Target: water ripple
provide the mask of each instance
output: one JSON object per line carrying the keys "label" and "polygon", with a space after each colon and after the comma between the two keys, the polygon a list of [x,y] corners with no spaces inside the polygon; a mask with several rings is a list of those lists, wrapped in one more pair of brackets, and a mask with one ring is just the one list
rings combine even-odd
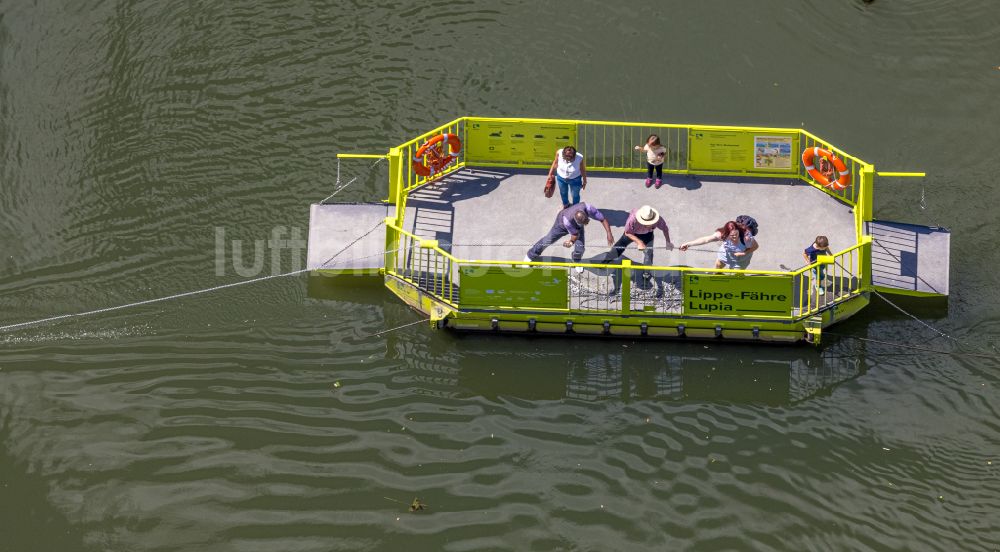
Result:
{"label": "water ripple", "polygon": [[[820,549],[993,549],[1000,540],[994,514],[1000,507],[1000,448],[995,363],[973,357],[949,358],[845,339],[829,339],[824,350],[698,344],[461,336],[416,326],[370,337],[418,318],[376,282],[365,287],[292,278],[0,335],[0,470],[24,489],[31,506],[69,527],[30,519],[12,541],[15,547],[64,532],[80,540],[51,549],[143,550]],[[989,234],[988,217],[962,216],[974,204],[990,205],[991,151],[998,127],[984,108],[996,97],[997,9],[985,0],[763,3],[722,10],[694,3],[645,9],[590,2],[540,15],[519,2],[434,1],[410,6],[384,2],[115,3],[99,0],[81,4],[13,2],[0,13],[0,242],[0,312],[4,323],[131,302],[235,281],[231,239],[251,248],[278,227],[305,229],[308,204],[332,192],[338,151],[377,153],[461,114],[563,116],[792,125],[801,124],[885,165],[928,164],[928,209],[914,214],[915,192],[881,180],[877,214],[925,223],[954,222],[953,260],[974,256],[987,267],[995,254],[970,237]],[[995,274],[961,269],[947,313],[922,317],[962,342],[937,338],[908,318],[874,308],[839,328],[847,334],[963,352],[996,343]],[[387,167],[344,161],[342,179],[360,177],[341,197],[362,201],[383,196]],[[226,234],[225,274],[216,275],[216,231]],[[289,253],[263,273],[293,269]],[[427,509],[409,512],[414,497]]]}

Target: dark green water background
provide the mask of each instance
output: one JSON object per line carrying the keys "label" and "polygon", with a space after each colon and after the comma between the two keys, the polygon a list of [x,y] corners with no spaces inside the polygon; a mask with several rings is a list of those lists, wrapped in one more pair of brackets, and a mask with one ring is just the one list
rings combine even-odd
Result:
{"label": "dark green water background", "polygon": [[[832,337],[824,350],[731,345],[456,336],[413,326],[377,338],[365,336],[418,318],[379,286],[312,290],[303,276],[0,335],[0,550],[668,550],[996,550],[1000,545],[1000,423],[998,361],[930,354]],[[379,152],[459,115],[522,116],[805,127],[884,170],[927,170],[926,180],[880,179],[876,199],[877,217],[952,228],[952,296],[946,312],[924,314],[926,320],[967,344],[947,340],[882,304],[836,328],[837,332],[955,351],[992,350],[1000,335],[995,167],[1000,139],[1000,3],[990,0],[592,2],[408,2],[1,0],[0,16],[0,325],[126,303],[240,280],[232,269],[216,275],[216,229],[248,245],[280,227],[306,234],[309,204],[332,193],[337,152]],[[384,196],[386,168],[345,163],[344,178],[361,177],[337,199],[370,200]],[[302,264],[285,251],[276,269],[286,272]],[[415,496],[430,508],[408,513]]]}

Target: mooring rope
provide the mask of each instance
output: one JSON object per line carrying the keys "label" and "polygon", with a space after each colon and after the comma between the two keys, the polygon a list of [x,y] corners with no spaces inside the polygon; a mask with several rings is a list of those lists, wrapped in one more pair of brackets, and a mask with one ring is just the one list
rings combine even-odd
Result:
{"label": "mooring rope", "polygon": [[[481,242],[468,242],[452,243],[443,241],[439,242],[439,247],[531,247],[535,245],[535,242],[503,242],[499,243]],[[647,246],[646,249],[657,251],[674,251],[680,253],[685,253],[677,247],[669,248],[665,246]],[[605,249],[613,247],[611,246],[593,244],[584,244],[584,250]],[[712,249],[689,247],[686,251],[693,251],[714,253],[719,252],[717,248]],[[561,245],[558,242],[552,245]],[[637,253],[643,250],[636,249]],[[626,249],[630,248],[627,245]],[[628,244],[631,246],[632,242]]]}
{"label": "mooring rope", "polygon": [[[379,223],[344,247],[324,262],[317,268],[308,268],[275,275],[271,275],[212,287],[203,289],[175,294],[168,296],[87,311],[60,315],[24,322],[0,326],[0,331],[6,331],[61,320],[88,316],[141,306],[191,296],[204,294],[229,288],[252,284],[268,280],[287,277],[325,268],[332,268],[331,262],[359,241],[379,228],[385,221],[380,221]],[[390,250],[367,256],[354,258],[353,260],[360,260],[384,255],[398,250]]]}
{"label": "mooring rope", "polygon": [[873,293],[900,312],[905,315],[911,318],[920,324],[941,336],[959,343],[962,343],[962,341],[921,320],[890,300],[884,295],[876,290],[872,289]]}
{"label": "mooring rope", "polygon": [[[533,246],[536,242],[492,242],[485,240],[477,241],[449,242],[441,240],[441,244],[456,246],[474,247],[505,246]],[[646,249],[675,251],[682,252],[677,244],[669,248],[666,246],[651,246],[647,245]],[[690,247],[686,251],[718,252],[718,247],[709,249],[708,248]],[[614,247],[592,242],[584,245],[585,247],[592,248]],[[626,246],[626,250],[635,244],[630,240]],[[555,245],[561,242],[556,242]]]}
{"label": "mooring rope", "polygon": [[823,334],[881,344],[920,351],[953,356],[964,356],[989,359],[991,360],[1000,361],[1000,355],[989,354],[985,353],[973,353],[949,351],[934,349],[911,344],[867,338],[849,334],[843,334],[824,331]]}
{"label": "mooring rope", "polygon": [[[361,240],[369,235],[383,225],[384,221],[380,222],[332,255],[317,268],[308,268],[275,275],[271,275],[162,297],[81,312],[59,315],[35,320],[0,326],[0,332],[8,331],[66,319],[83,317],[193,296],[274,279],[283,278],[325,268],[333,268],[330,263]],[[959,356],[982,358],[1000,361],[1000,356],[986,353],[969,353],[945,351],[909,344],[881,340],[831,332],[824,332],[830,335],[932,353]],[[941,336],[964,345],[966,343],[921,320],[893,302],[876,290],[871,290],[879,297],[900,312]],[[430,319],[421,319],[416,321],[364,336],[363,338],[377,337],[384,334],[428,321]],[[601,296],[600,292],[582,288],[582,282],[578,282],[580,299],[588,302]],[[352,260],[361,260],[384,255],[406,249],[416,248],[419,244],[414,244],[409,247],[393,249],[362,257],[356,257]],[[481,246],[519,245],[521,244],[450,244],[454,245]],[[663,297],[665,303],[672,302],[667,297]],[[339,190],[350,184],[353,180]]]}
{"label": "mooring rope", "polygon": [[431,319],[425,318],[409,323],[405,324],[392,328],[387,329],[379,332],[362,336],[361,339],[367,339],[372,337],[376,337],[401,329],[415,325],[421,323],[426,323]]}
{"label": "mooring rope", "polygon": [[[954,337],[931,325],[921,320],[898,305],[890,300],[883,294],[873,289],[872,291],[885,302],[900,312],[916,321],[920,324],[931,330],[940,336],[951,340],[963,345],[969,346],[981,351],[985,350],[983,349]],[[878,240],[873,238],[873,243],[877,244],[890,256],[902,266],[902,260]],[[924,279],[917,276],[923,283],[931,287]]]}
{"label": "mooring rope", "polygon": [[[338,187],[333,193],[319,202],[320,204],[324,204],[324,203],[338,194],[356,181],[360,177],[356,176],[342,186]],[[367,173],[370,173],[373,168],[384,160],[384,158],[380,157],[368,167]],[[338,156],[337,180],[336,184],[340,184],[340,159]]]}
{"label": "mooring rope", "polygon": [[[330,267],[329,263],[366,236],[370,234],[385,222],[381,221],[370,230],[360,236],[328,259],[316,269],[303,269],[286,273],[261,277],[172,295],[168,296],[82,312],[66,314],[18,323],[0,326],[0,332],[22,328],[61,320],[88,316],[141,306],[191,296],[204,294],[228,288],[252,284],[268,280],[292,276],[311,271]],[[319,203],[324,203],[338,194],[360,178],[356,176],[349,182],[339,187],[330,195]],[[384,251],[377,254],[353,259],[358,260],[379,256],[396,251],[399,249]],[[368,172],[385,159],[380,157],[368,167]],[[340,161],[338,156],[337,179],[337,184],[340,184]]]}

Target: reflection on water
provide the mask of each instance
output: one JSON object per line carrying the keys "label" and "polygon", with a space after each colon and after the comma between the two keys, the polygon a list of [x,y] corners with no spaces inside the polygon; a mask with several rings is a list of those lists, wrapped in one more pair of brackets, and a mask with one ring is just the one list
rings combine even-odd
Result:
{"label": "reflection on water", "polygon": [[[433,382],[438,394],[469,393],[488,397],[505,396],[536,400],[569,399],[589,401],[612,399],[624,400],[716,401],[752,404],[783,405],[796,403],[829,391],[838,384],[861,375],[865,369],[863,355],[843,354],[831,346],[821,351],[807,346],[754,346],[735,343],[710,344],[660,340],[636,340],[542,336],[495,335],[431,330],[417,325],[414,333],[386,333],[388,357],[405,363],[415,381]],[[377,296],[382,285],[380,278],[343,277],[336,279],[320,276],[309,279],[309,295],[345,310],[364,307],[352,301],[358,294],[354,285]],[[386,290],[382,290],[382,311],[385,316],[385,330],[406,324],[423,315],[409,309]]]}
{"label": "reflection on water", "polygon": [[859,357],[828,354],[802,348],[786,349],[767,347],[757,349],[733,362],[733,344],[708,346],[709,350],[726,346],[726,356],[696,351],[706,346],[699,344],[678,344],[669,342],[600,340],[598,346],[606,350],[582,358],[561,352],[574,345],[563,339],[539,339],[537,345],[549,351],[527,355],[515,352],[526,338],[506,336],[462,336],[462,349],[466,358],[476,358],[458,370],[459,384],[474,393],[488,395],[509,395],[529,399],[625,400],[718,401],[755,404],[782,405],[795,403],[828,391],[838,384],[861,375],[864,369]]}

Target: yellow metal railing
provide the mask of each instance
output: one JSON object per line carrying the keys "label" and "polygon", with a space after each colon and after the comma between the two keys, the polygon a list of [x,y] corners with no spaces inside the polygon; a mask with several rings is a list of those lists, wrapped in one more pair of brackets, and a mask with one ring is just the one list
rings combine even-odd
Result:
{"label": "yellow metal railing", "polygon": [[821,256],[816,262],[793,272],[797,291],[793,313],[794,318],[805,317],[831,305],[852,298],[863,291],[865,283],[864,261],[866,252],[870,255],[871,243],[869,239],[825,258]]}
{"label": "yellow metal railing", "polygon": [[[461,169],[465,166],[466,150],[464,146],[461,151],[455,154],[456,160],[439,173],[425,177],[416,173],[413,164],[416,153],[423,144],[432,137],[443,134],[453,134],[458,135],[464,145],[466,141],[466,118],[459,118],[391,149],[388,155],[389,163],[389,192],[387,201],[395,206],[394,222],[398,225],[402,225],[408,194],[415,189],[437,179]],[[446,149],[450,146],[446,143],[441,146]],[[387,248],[392,245],[387,240]]]}
{"label": "yellow metal railing", "polygon": [[[567,312],[584,312],[614,315],[631,315],[641,312],[653,314],[684,314],[689,317],[720,318],[745,318],[747,313],[699,315],[684,312],[684,275],[707,275],[726,274],[761,277],[791,275],[793,279],[792,295],[787,302],[787,315],[752,314],[752,318],[759,319],[793,320],[803,318],[860,294],[864,288],[865,276],[863,268],[864,256],[871,248],[870,239],[836,253],[825,260],[791,271],[744,270],[703,268],[683,266],[645,266],[626,263],[619,265],[583,263],[535,262],[530,263],[487,260],[454,260],[459,270],[470,266],[515,269],[527,266],[542,270],[584,268],[585,272],[573,276],[573,284],[568,287]],[[643,284],[639,275],[645,272],[650,273],[653,277],[651,282]],[[822,274],[823,282],[817,282],[817,274]],[[515,309],[529,307],[529,305],[518,305]]]}
{"label": "yellow metal railing", "polygon": [[[874,167],[802,129],[713,126],[550,119],[520,119],[463,117],[436,128],[390,150],[390,202],[395,204],[395,215],[387,220],[385,271],[408,282],[453,307],[458,307],[461,267],[475,266],[555,268],[570,269],[578,267],[602,271],[617,288],[617,300],[609,293],[605,299],[587,300],[585,291],[569,289],[568,311],[627,314],[639,311],[675,314],[682,312],[681,307],[633,293],[633,271],[640,270],[675,275],[679,280],[685,274],[740,274],[748,276],[792,276],[794,296],[789,302],[787,315],[775,315],[776,319],[799,319],[860,294],[870,283],[870,276],[862,272],[866,256],[870,256],[870,241],[861,235],[863,222],[871,219],[871,203]],[[823,266],[828,277],[828,286],[822,296],[813,285],[815,264],[793,271],[737,270],[655,266],[645,267],[580,263],[527,263],[516,261],[479,260],[459,260],[436,243],[403,230],[406,201],[410,191],[467,166],[514,166],[528,168],[548,168],[552,162],[539,156],[535,161],[500,162],[496,163],[467,161],[469,124],[491,122],[575,125],[577,146],[586,156],[590,170],[645,171],[645,154],[634,150],[634,146],[644,143],[649,134],[658,134],[667,150],[664,171],[679,174],[737,174],[756,177],[779,176],[802,179],[854,208],[859,243],[834,255],[832,263]],[[792,168],[771,173],[765,171],[702,170],[689,168],[689,133],[710,131],[794,134],[797,139]],[[798,159],[804,147],[822,146],[843,158],[851,171],[852,183],[846,190],[836,191],[821,187],[808,176]],[[441,173],[428,177],[417,175],[411,167],[415,153],[426,140],[443,133],[457,134],[464,144],[455,162]],[[739,318],[745,316],[737,312],[732,314],[712,314],[710,318]]]}
{"label": "yellow metal railing", "polygon": [[387,220],[387,243],[391,242],[393,246],[386,249],[385,266],[386,273],[411,283],[423,291],[452,306],[457,306],[457,282],[456,259],[441,248],[435,240],[426,240],[402,229]]}
{"label": "yellow metal railing", "polygon": [[[639,313],[667,315],[672,314],[698,318],[744,318],[784,320],[800,319],[858,295],[864,290],[865,276],[863,270],[865,254],[870,254],[870,239],[835,254],[824,262],[817,262],[794,271],[742,270],[669,266],[615,265],[591,263],[527,262],[458,259],[440,247],[436,241],[424,239],[387,222],[388,240],[396,245],[386,253],[385,272],[410,283],[422,291],[455,308],[459,308],[461,269],[472,267],[486,268],[495,267],[515,271],[527,266],[540,270],[562,269],[565,273],[579,266],[587,269],[581,274],[574,273],[573,283],[567,287],[566,313],[599,313],[613,315],[632,315]],[[703,275],[730,274],[750,277],[787,276],[793,277],[793,293],[787,302],[787,314],[714,313],[709,315],[684,313],[683,302],[685,298],[683,276],[690,274]],[[824,294],[819,294],[816,276],[822,266]],[[647,271],[654,277],[651,283],[643,284],[640,275]],[[513,306],[514,310],[530,308],[527,304]]]}
{"label": "yellow metal railing", "polygon": [[[575,139],[573,144],[585,155],[587,167],[592,170],[641,172],[645,170],[645,154],[634,150],[634,146],[644,144],[651,133],[661,137],[661,143],[667,150],[663,171],[670,173],[689,174],[695,172],[688,169],[689,139],[692,131],[749,132],[763,135],[774,134],[797,136],[799,129],[763,127],[743,127],[712,125],[696,125],[657,123],[521,118],[501,118],[467,117],[467,124],[505,123],[511,125],[522,125],[526,130],[539,125],[571,125]],[[485,166],[537,168],[546,168],[550,166],[555,152],[554,148],[544,150],[544,158],[529,160],[504,159],[498,162],[482,162],[478,160],[467,160],[468,164]],[[798,177],[793,170],[776,170],[772,171],[757,169],[750,171],[729,169],[717,171],[698,171],[698,174],[715,174]]]}
{"label": "yellow metal railing", "polygon": [[650,135],[655,134],[660,137],[661,144],[666,148],[663,169],[666,173],[686,173],[687,165],[687,144],[689,127],[684,125],[629,124],[598,122],[579,122],[577,126],[577,148],[582,152],[586,152],[586,161],[590,169],[641,172],[646,170],[646,154],[641,151],[635,151],[634,146],[645,144]]}
{"label": "yellow metal railing", "polygon": [[[447,134],[455,134],[461,139],[463,144],[467,143],[465,129],[466,118],[459,118],[424,134],[399,146],[399,150],[402,157],[403,169],[403,177],[400,193],[406,193],[428,182],[460,169],[465,165],[465,147],[454,156],[458,159],[441,172],[427,177],[418,175],[413,169],[413,161],[416,153],[423,143],[436,135]],[[442,147],[447,148],[447,143]]]}
{"label": "yellow metal railing", "polygon": [[[666,150],[663,172],[679,174],[728,175],[749,175],[759,177],[780,177],[793,178],[798,177],[792,169],[760,169],[708,168],[699,170],[690,166],[691,139],[702,133],[714,132],[729,133],[751,133],[759,135],[777,134],[787,136],[796,136],[800,129],[761,127],[744,127],[651,123],[627,123],[603,121],[575,121],[580,151],[585,153],[589,167],[595,170],[645,172],[646,154],[640,151],[635,151],[634,146],[645,144],[650,135],[657,134]],[[793,157],[792,168],[797,165]],[[792,152],[796,158],[800,153]]]}
{"label": "yellow metal railing", "polygon": [[845,190],[836,190],[821,186],[808,175],[804,166],[800,163],[798,176],[802,180],[837,198],[854,207],[861,201],[865,186],[862,177],[862,170],[870,165],[824,140],[819,138],[805,130],[800,130],[800,146],[799,154],[807,148],[818,147],[834,153],[843,160],[851,176],[851,184]]}
{"label": "yellow metal railing", "polygon": [[[802,129],[788,128],[672,124],[641,122],[632,123],[603,121],[550,119],[462,117],[439,127],[397,147],[401,165],[397,194],[390,193],[390,201],[398,199],[415,188],[462,168],[468,164],[488,166],[514,166],[526,168],[547,168],[552,164],[548,154],[543,158],[529,161],[503,162],[498,163],[467,161],[465,154],[469,146],[467,129],[469,124],[497,122],[529,126],[542,124],[571,125],[575,128],[576,148],[583,153],[589,170],[641,172],[645,170],[645,153],[634,151],[634,146],[644,144],[650,134],[658,134],[667,150],[664,165],[664,172],[679,174],[739,175],[744,176],[797,178],[814,186],[854,207],[863,202],[866,195],[871,195],[870,182],[865,182],[864,169],[874,170],[871,165]],[[689,143],[691,132],[713,132],[711,131],[790,135],[796,136],[796,147],[792,154],[792,169],[771,170],[695,169],[689,167]],[[458,134],[464,145],[455,162],[443,172],[429,177],[418,176],[412,169],[412,162],[416,152],[423,143],[434,136],[443,133]],[[844,190],[832,190],[818,185],[810,178],[800,160],[802,150],[818,146],[833,152],[843,159],[851,174],[851,185]]]}

